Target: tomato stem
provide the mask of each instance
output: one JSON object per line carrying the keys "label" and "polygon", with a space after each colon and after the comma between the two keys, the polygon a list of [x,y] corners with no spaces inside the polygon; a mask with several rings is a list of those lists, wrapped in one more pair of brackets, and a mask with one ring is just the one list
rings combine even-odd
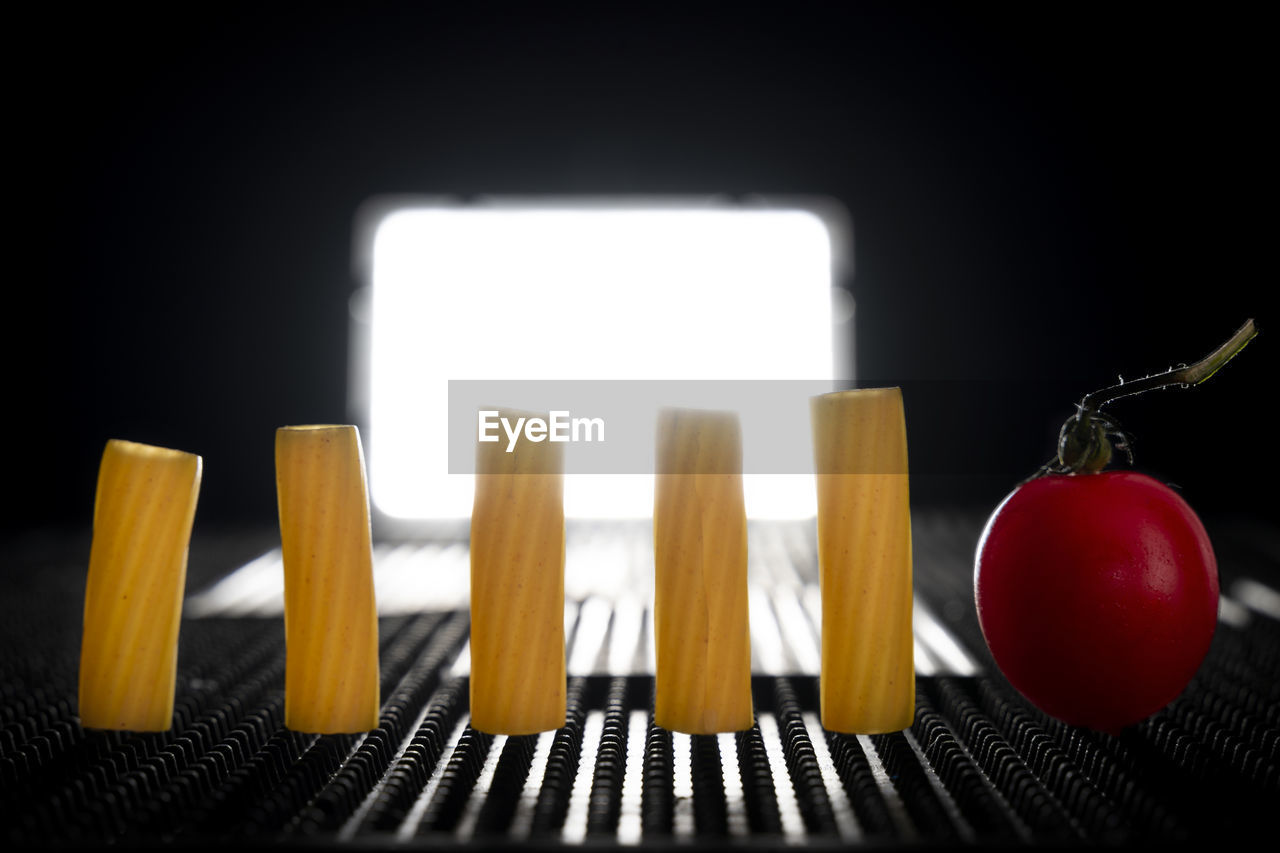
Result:
{"label": "tomato stem", "polygon": [[1213,375],[1232,358],[1240,352],[1250,340],[1258,334],[1253,319],[1248,319],[1234,335],[1206,357],[1189,366],[1184,365],[1159,374],[1128,382],[1124,382],[1090,393],[1083,398],[1078,407],[1083,411],[1096,411],[1106,404],[1120,398],[1170,386],[1189,387],[1202,383]]}
{"label": "tomato stem", "polygon": [[1124,450],[1132,463],[1126,436],[1101,410],[1102,406],[1120,398],[1168,387],[1190,387],[1204,382],[1236,355],[1258,334],[1253,319],[1248,319],[1234,335],[1206,357],[1190,365],[1182,365],[1164,372],[1128,382],[1123,382],[1088,394],[1077,405],[1077,411],[1064,424],[1060,432],[1057,459],[1046,464],[1039,473],[1092,473],[1100,470],[1111,461],[1113,447],[1110,436],[1116,437],[1115,448]]}

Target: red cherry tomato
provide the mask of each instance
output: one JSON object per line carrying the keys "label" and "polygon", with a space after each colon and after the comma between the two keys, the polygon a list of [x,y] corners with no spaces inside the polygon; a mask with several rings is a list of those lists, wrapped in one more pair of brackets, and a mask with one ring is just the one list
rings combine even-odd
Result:
{"label": "red cherry tomato", "polygon": [[1187,685],[1207,653],[1216,624],[1219,588],[1216,558],[1203,525],[1182,497],[1151,477],[1128,470],[1089,474],[1041,476],[1020,486],[993,512],[977,548],[974,592],[981,628],[997,665],[1016,689],[1042,710],[1065,722],[1115,734],[1169,704]]}

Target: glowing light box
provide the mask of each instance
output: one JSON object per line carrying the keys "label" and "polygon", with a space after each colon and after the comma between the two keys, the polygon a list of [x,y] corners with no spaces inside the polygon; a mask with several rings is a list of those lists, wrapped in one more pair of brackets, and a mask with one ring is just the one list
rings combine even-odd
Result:
{"label": "glowing light box", "polygon": [[[673,201],[640,203],[612,200],[531,203],[527,200],[464,205],[415,201],[380,205],[366,227],[368,351],[362,375],[370,488],[376,510],[394,519],[466,518],[471,513],[473,478],[448,471],[446,443],[448,380],[655,380],[834,379],[833,322],[833,231],[829,218],[810,206],[713,205]],[[648,517],[652,512],[652,476],[590,474],[566,478],[566,514],[578,517]],[[745,484],[748,513],[757,517],[805,517],[815,511],[812,474],[749,476]],[[750,426],[744,422],[744,448],[750,448]]]}

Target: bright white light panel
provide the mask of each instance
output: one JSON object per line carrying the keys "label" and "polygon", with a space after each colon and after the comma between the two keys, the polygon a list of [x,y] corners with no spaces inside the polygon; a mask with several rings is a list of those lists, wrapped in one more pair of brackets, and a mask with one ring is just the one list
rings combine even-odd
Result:
{"label": "bright white light panel", "polygon": [[[447,381],[465,379],[823,379],[833,376],[831,236],[822,218],[804,209],[592,207],[408,207],[388,213],[377,226],[373,241],[368,453],[372,499],[380,511],[399,519],[466,518],[471,512],[473,478],[447,472]],[[566,513],[578,517],[646,517],[652,514],[652,476],[571,475],[566,482]],[[755,517],[806,517],[816,510],[812,475],[749,475],[745,487],[749,514]],[[750,424],[744,423],[744,451],[750,454]]]}

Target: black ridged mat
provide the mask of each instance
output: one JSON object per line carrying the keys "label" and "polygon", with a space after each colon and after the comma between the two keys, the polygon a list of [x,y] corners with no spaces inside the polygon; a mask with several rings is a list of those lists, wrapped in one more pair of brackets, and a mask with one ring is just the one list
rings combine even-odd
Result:
{"label": "black ridged mat", "polygon": [[[362,736],[308,736],[283,728],[283,628],[275,618],[208,618],[183,621],[175,727],[163,735],[84,731],[76,718],[76,683],[84,564],[39,554],[39,542],[6,551],[0,684],[0,837],[11,845],[314,843],[357,846],[668,846],[693,841],[750,846],[1045,844],[1218,841],[1265,831],[1280,800],[1280,622],[1262,605],[1230,599],[1206,662],[1186,692],[1169,707],[1117,737],[1066,726],[1031,708],[996,672],[982,643],[972,606],[969,567],[979,517],[916,520],[916,589],[982,668],[978,675],[918,675],[915,722],[905,732],[867,737],[827,733],[817,723],[817,680],[809,674],[756,674],[753,682],[758,724],[748,732],[692,737],[656,728],[651,719],[653,680],[648,674],[571,675],[566,726],[541,736],[493,737],[469,728],[467,676],[453,665],[468,638],[466,611],[412,613],[381,619],[383,709],[379,729]],[[1276,590],[1278,533],[1257,525],[1227,524],[1211,528],[1222,566],[1223,592]],[[208,584],[258,545],[205,547],[194,541],[191,584]],[[87,552],[87,538],[62,541],[63,553]]]}

